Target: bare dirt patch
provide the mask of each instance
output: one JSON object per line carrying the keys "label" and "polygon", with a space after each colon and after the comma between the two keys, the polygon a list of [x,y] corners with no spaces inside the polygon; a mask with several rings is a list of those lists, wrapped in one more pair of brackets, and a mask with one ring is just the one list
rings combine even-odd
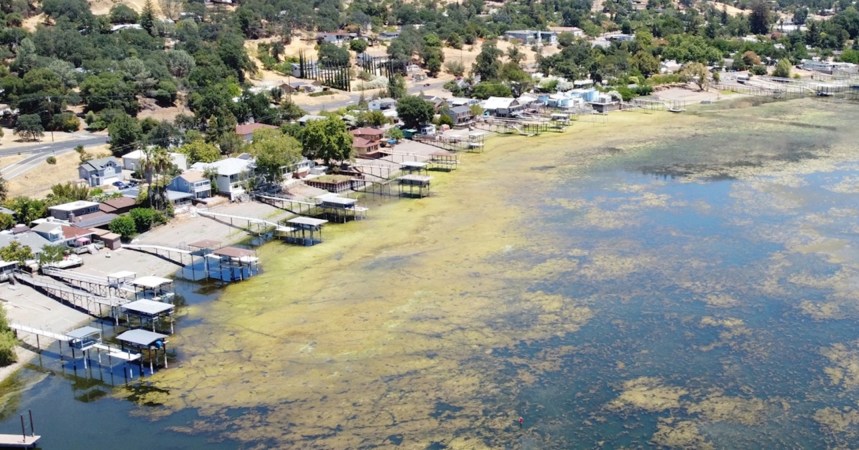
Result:
{"label": "bare dirt patch", "polygon": [[[50,187],[55,184],[79,180],[78,167],[80,160],[79,155],[73,151],[56,157],[56,164],[50,165],[46,162],[42,162],[39,166],[18,177],[8,181],[9,197],[21,196],[36,197],[42,197],[50,191]],[[111,155],[106,145],[87,148],[87,153],[96,157],[107,156]]]}

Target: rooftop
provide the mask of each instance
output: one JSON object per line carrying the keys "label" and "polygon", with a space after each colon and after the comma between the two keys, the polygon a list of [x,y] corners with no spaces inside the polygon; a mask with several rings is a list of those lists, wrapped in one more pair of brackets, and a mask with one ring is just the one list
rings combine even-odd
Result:
{"label": "rooftop", "polygon": [[132,283],[134,286],[146,288],[155,288],[167,284],[172,283],[172,280],[165,278],[154,276],[145,276],[134,279]]}
{"label": "rooftop", "polygon": [[109,163],[112,162],[115,164],[119,165],[117,159],[113,157],[103,157],[105,158],[92,159],[80,165],[91,170],[97,170],[102,168]]}
{"label": "rooftop", "polygon": [[296,225],[314,227],[319,227],[328,222],[327,220],[307,217],[297,217],[292,219],[288,220],[288,223]]}
{"label": "rooftop", "polygon": [[77,339],[82,339],[89,336],[101,334],[101,330],[95,327],[85,326],[65,333],[66,335],[74,340]]}
{"label": "rooftop", "polygon": [[175,309],[174,305],[167,303],[144,299],[128,303],[122,306],[123,310],[145,315],[152,316],[160,315],[166,312],[171,312]]}
{"label": "rooftop", "polygon": [[54,210],[72,212],[81,209],[95,206],[95,207],[99,206],[97,202],[86,201],[82,200],[71,202],[50,207],[49,210]]}
{"label": "rooftop", "polygon": [[124,332],[115,338],[120,341],[139,346],[149,346],[159,340],[167,338],[167,335],[162,334],[140,329],[135,329]]}
{"label": "rooftop", "polygon": [[361,135],[382,136],[385,132],[382,130],[377,128],[367,127],[363,127],[355,129],[350,132],[354,135]]}
{"label": "rooftop", "polygon": [[212,254],[233,258],[237,258],[250,257],[255,256],[254,251],[246,249],[235,247],[228,246],[215,250]]}
{"label": "rooftop", "polygon": [[252,123],[250,124],[237,125],[235,129],[235,133],[241,136],[249,135],[260,129],[277,129],[277,127],[271,125],[259,123]]}
{"label": "rooftop", "polygon": [[178,176],[187,182],[192,183],[199,181],[207,180],[203,172],[196,170],[187,170]]}

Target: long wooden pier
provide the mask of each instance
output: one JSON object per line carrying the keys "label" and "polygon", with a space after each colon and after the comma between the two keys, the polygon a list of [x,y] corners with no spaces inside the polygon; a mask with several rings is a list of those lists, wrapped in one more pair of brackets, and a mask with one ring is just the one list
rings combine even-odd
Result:
{"label": "long wooden pier", "polygon": [[94,294],[106,297],[119,294],[123,288],[122,283],[112,282],[106,277],[102,277],[68,270],[48,267],[43,267],[41,270],[42,274],[62,281],[69,285],[88,291]]}
{"label": "long wooden pier", "polygon": [[[37,349],[41,350],[41,343],[38,337],[43,337],[60,342],[70,342],[74,338],[62,333],[57,333],[49,330],[45,330],[16,323],[10,323],[9,328],[18,332],[22,332],[32,334],[36,336],[37,344]],[[99,342],[92,346],[99,350],[99,363],[100,361],[100,351],[106,351],[109,359],[115,358],[127,362],[138,360],[142,356],[138,353],[134,353],[104,344]],[[62,353],[62,346],[60,350]]]}
{"label": "long wooden pier", "polygon": [[[159,245],[145,244],[123,244],[123,248],[153,255],[183,267],[193,262],[193,253],[192,250],[173,247]],[[186,257],[188,261],[185,261]]]}
{"label": "long wooden pier", "polygon": [[198,215],[220,221],[228,221],[231,226],[236,226],[234,222],[247,222],[248,226],[246,227],[239,227],[247,230],[249,232],[254,233],[253,227],[257,228],[256,233],[261,234],[271,228],[278,232],[287,232],[292,231],[289,227],[285,227],[278,223],[263,219],[221,213],[217,213],[208,211],[197,210],[196,212]]}
{"label": "long wooden pier", "polygon": [[49,296],[66,303],[87,313],[96,317],[105,317],[104,310],[107,307],[109,314],[107,315],[118,320],[119,313],[118,307],[129,301],[125,298],[108,296],[100,296],[84,290],[64,284],[56,283],[21,272],[17,272],[12,274],[15,280],[31,287]]}

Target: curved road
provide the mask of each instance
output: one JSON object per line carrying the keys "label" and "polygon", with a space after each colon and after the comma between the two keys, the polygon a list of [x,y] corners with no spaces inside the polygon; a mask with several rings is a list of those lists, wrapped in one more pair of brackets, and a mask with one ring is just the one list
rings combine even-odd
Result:
{"label": "curved road", "polygon": [[[324,109],[330,111],[346,107],[357,103],[361,95],[361,91],[354,91],[346,94],[351,98],[348,100],[335,101],[329,102],[323,105],[305,106],[298,103],[297,104],[310,114],[317,114]],[[438,80],[429,82],[417,83],[406,88],[409,95],[417,95],[422,91],[442,88],[446,81]]]}
{"label": "curved road", "polygon": [[43,142],[4,148],[0,148],[0,156],[6,156],[22,154],[27,155],[24,159],[0,169],[0,175],[7,180],[12,179],[25,173],[31,170],[44,161],[49,156],[59,156],[63,154],[74,150],[76,146],[81,145],[85,147],[105,144],[108,140],[107,135],[97,135],[89,133],[77,133],[72,139],[61,142],[53,143],[49,143]]}

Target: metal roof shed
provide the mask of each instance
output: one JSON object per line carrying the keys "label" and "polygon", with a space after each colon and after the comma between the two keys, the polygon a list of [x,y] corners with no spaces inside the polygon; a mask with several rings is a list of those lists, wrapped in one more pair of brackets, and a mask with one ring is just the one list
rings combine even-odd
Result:
{"label": "metal roof shed", "polygon": [[[142,327],[145,320],[150,321],[154,333],[156,321],[162,318],[171,316],[175,309],[174,305],[157,301],[142,299],[121,306],[122,311],[126,314],[126,321],[130,324],[130,315],[138,318]],[[170,334],[174,332],[172,320],[170,322]]]}
{"label": "metal roof shed", "polygon": [[94,327],[87,326],[67,332],[66,334],[69,338],[70,347],[82,350],[87,350],[101,341],[101,330]]}
{"label": "metal roof shed", "polygon": [[[120,334],[116,338],[122,345],[124,351],[126,346],[135,349],[141,352],[145,349],[148,353],[148,357],[150,365],[150,373],[154,375],[154,363],[158,356],[158,350],[163,351],[164,361],[164,367],[167,368],[167,335],[162,334],[141,329],[133,329]],[[143,366],[142,357],[139,361],[142,374]]]}
{"label": "metal roof shed", "polygon": [[292,232],[287,234],[286,239],[287,242],[300,244],[305,246],[314,245],[322,242],[322,226],[329,221],[326,220],[307,217],[297,217],[286,221],[295,228]]}

